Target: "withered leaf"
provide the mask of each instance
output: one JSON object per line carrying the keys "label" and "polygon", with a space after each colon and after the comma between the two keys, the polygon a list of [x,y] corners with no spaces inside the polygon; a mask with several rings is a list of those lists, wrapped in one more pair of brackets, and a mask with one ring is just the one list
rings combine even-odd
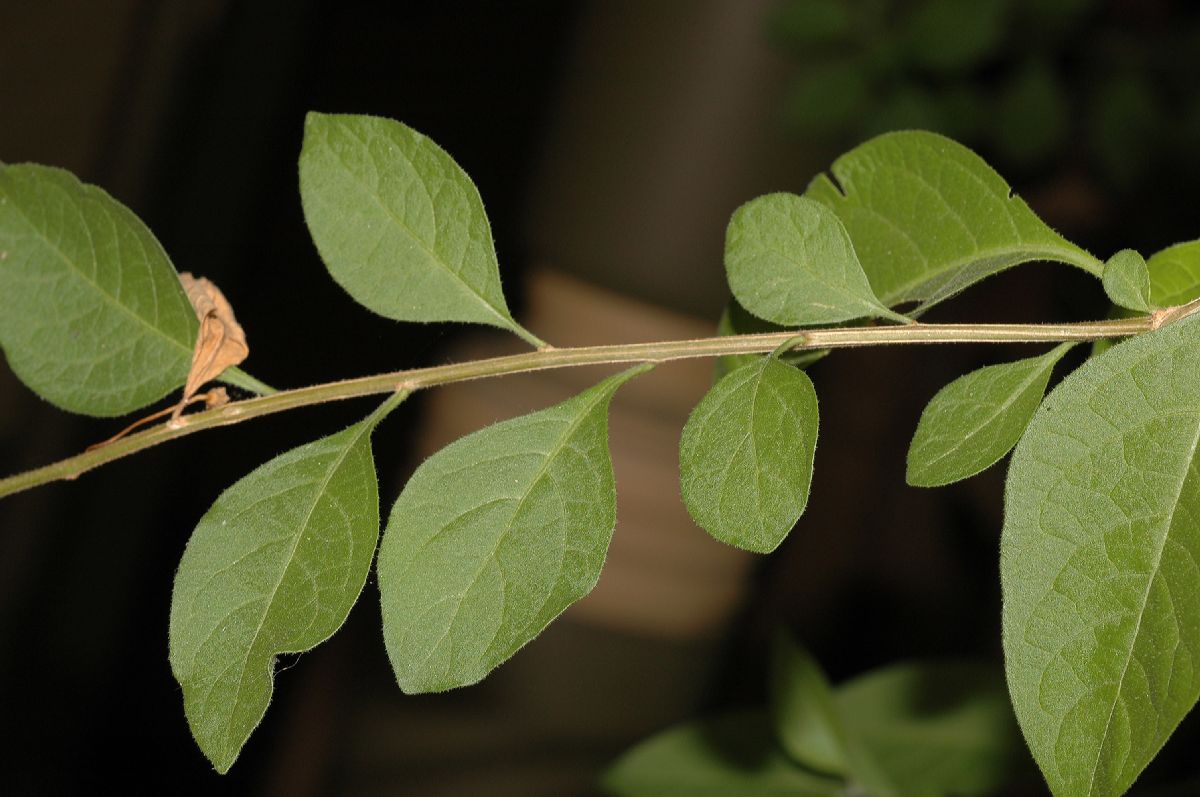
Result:
{"label": "withered leaf", "polygon": [[228,368],[239,364],[248,357],[249,350],[244,331],[236,320],[231,306],[216,285],[206,278],[194,276],[184,271],[179,277],[200,322],[200,329],[193,352],[191,367],[185,385],[181,405],[187,403],[202,385],[217,377]]}

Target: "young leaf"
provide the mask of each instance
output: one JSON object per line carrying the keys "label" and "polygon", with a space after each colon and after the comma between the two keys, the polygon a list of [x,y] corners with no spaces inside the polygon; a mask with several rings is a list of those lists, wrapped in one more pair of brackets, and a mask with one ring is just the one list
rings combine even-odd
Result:
{"label": "young leaf", "polygon": [[430,457],[417,470],[392,508],[381,545],[378,567],[385,642],[399,685],[407,693],[440,691],[476,683],[533,638],[560,613],[591,590],[599,577],[615,522],[615,494],[607,437],[607,408],[614,393],[624,382],[650,368],[639,366],[618,374],[554,407],[488,427],[456,441]]}
{"label": "young leaf", "polygon": [[1151,294],[1150,278],[1147,263],[1138,252],[1130,249],[1124,249],[1112,256],[1105,264],[1103,274],[1103,285],[1106,295],[1115,305],[1139,312],[1148,313],[1151,309]]}
{"label": "young leaf", "polygon": [[182,385],[187,377],[198,323],[174,269],[158,241],[132,212],[96,186],[84,184],[64,170],[30,164],[0,166],[0,344],[14,373],[37,394],[65,410],[96,416],[117,416],[144,407]]}
{"label": "young leaf", "polygon": [[992,794],[1010,778],[1023,751],[999,670],[962,661],[896,665],[868,673],[837,688],[834,701],[850,745],[851,776],[873,795],[893,795],[897,797],[981,797]]}
{"label": "young leaf", "polygon": [[318,250],[333,278],[358,302],[389,319],[412,321],[461,321],[488,324],[512,331],[536,345],[542,343],[513,320],[504,298],[489,224],[478,191],[464,171],[436,144],[400,122],[376,117],[311,113],[307,115],[300,164],[300,189],[305,219]]}
{"label": "young leaf", "polygon": [[833,212],[814,201],[788,193],[774,193],[754,199],[735,210],[726,233],[725,262],[729,284],[738,302],[753,314],[772,322],[788,326],[819,324],[872,316],[908,321],[885,307],[875,296],[845,230]]}
{"label": "young leaf", "polygon": [[684,503],[695,522],[717,539],[740,548],[761,553],[771,552],[779,545],[801,515],[807,503],[818,429],[817,398],[812,382],[804,372],[781,363],[774,357],[763,357],[744,365],[721,379],[696,406],[683,429],[680,445],[680,484]]}
{"label": "young leaf", "polygon": [[170,617],[170,658],[172,669],[183,690],[186,716],[196,741],[219,772],[226,773],[266,711],[272,693],[275,657],[280,654],[307,651],[331,636],[341,626],[366,582],[379,533],[378,490],[370,443],[372,428],[405,394],[397,394],[366,419],[338,433],[288,451],[259,467],[224,492],[201,519],[188,543],[175,578]]}
{"label": "young leaf", "polygon": [[831,687],[818,662],[786,633],[776,634],[772,650],[770,681],[771,717],[779,743],[793,760],[812,770],[837,775],[846,774],[848,757],[842,722],[835,707]]}
{"label": "young leaf", "polygon": [[1147,262],[1147,266],[1150,278],[1150,298],[1153,305],[1159,307],[1168,307],[1180,305],[1200,297],[1200,240],[1173,245],[1152,255]]}
{"label": "young leaf", "polygon": [[814,179],[804,195],[833,209],[847,230],[862,265],[879,299],[888,306],[907,301],[922,302],[920,310],[943,300],[982,279],[1019,263],[1047,259],[1075,265],[1099,277],[1103,266],[1099,260],[1062,238],[1036,217],[1023,200],[1013,195],[1008,184],[972,151],[945,137],[920,130],[881,134],[838,158],[830,169],[838,184],[824,174]]}
{"label": "young leaf", "polygon": [[937,487],[968,478],[986,469],[1006,455],[1018,441],[1041,401],[1054,367],[1073,344],[1065,343],[1040,356],[982,368],[954,380],[937,393],[924,410],[908,452],[907,481],[912,486]]}
{"label": "young leaf", "polygon": [[604,777],[603,786],[607,793],[621,797],[727,797],[732,794],[747,797],[843,797],[847,794],[841,781],[808,773],[796,767],[783,754],[772,737],[770,721],[765,712],[753,711],[732,714],[710,720],[680,726],[656,735],[628,752],[610,768]]}
{"label": "young leaf", "polygon": [[1031,750],[1056,797],[1102,797],[1124,793],[1200,696],[1200,670],[1194,665],[1200,646],[1200,570],[1200,468],[1196,458],[1200,431],[1200,316],[1193,316],[1123,342],[1085,363],[1053,390],[1035,416],[1014,453],[1007,484],[1001,552],[1004,645],[1011,699]]}

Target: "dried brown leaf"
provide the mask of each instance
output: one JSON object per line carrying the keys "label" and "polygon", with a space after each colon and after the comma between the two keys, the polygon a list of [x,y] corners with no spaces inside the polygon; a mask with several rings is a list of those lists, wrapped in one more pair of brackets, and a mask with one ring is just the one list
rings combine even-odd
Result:
{"label": "dried brown leaf", "polygon": [[193,353],[191,368],[185,384],[181,407],[199,390],[202,385],[217,377],[228,368],[239,364],[248,357],[249,350],[244,331],[236,320],[231,306],[216,285],[207,279],[185,272],[180,274],[181,281],[200,322],[200,330]]}

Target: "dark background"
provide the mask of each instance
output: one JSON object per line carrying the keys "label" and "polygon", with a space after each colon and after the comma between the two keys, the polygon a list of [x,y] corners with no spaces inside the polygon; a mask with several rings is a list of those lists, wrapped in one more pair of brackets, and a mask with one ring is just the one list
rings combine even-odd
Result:
{"label": "dark background", "polygon": [[[1200,13],[1187,1],[844,2],[371,2],[194,0],[0,1],[0,160],[61,165],[108,190],[146,220],[179,267],[211,277],[232,301],[252,345],[246,369],[274,386],[291,386],[490,353],[497,333],[393,323],[361,309],[327,277],[302,223],[295,168],[305,111],[368,113],[400,119],[440,143],[476,181],[489,211],[509,301],[536,333],[557,343],[572,336],[571,314],[600,308],[592,343],[707,328],[726,302],[720,252],[725,221],[739,203],[769,190],[799,190],[837,154],[880,130],[922,126],[950,133],[982,152],[1053,226],[1103,258],[1125,245],[1149,252],[1200,234]],[[171,578],[191,528],[222,488],[278,452],[359,419],[362,404],[307,409],[190,438],[0,504],[0,793],[65,794],[106,785],[165,793],[308,794],[585,794],[599,769],[635,741],[682,718],[761,700],[765,644],[779,623],[794,629],[838,680],[904,657],[999,656],[998,540],[1003,468],[934,493],[904,487],[904,452],[922,406],[940,386],[965,370],[1027,353],[1026,348],[962,347],[944,350],[846,352],[811,368],[822,400],[822,438],[809,512],[780,552],[755,562],[705,542],[670,543],[665,556],[615,555],[605,575],[621,598],[564,618],[481,686],[445,695],[406,698],[395,688],[381,643],[372,582],[342,633],[312,653],[284,660],[272,708],[229,776],[217,777],[191,740],[166,657]],[[1065,267],[1026,266],[988,282],[932,313],[939,320],[1095,319],[1108,311],[1098,284]],[[411,467],[449,429],[466,431],[506,415],[483,394],[447,391],[407,403],[375,436],[385,513]],[[119,424],[68,416],[39,401],[0,367],[0,448],[6,473],[48,463],[113,433]],[[704,386],[680,366],[626,410],[674,435]],[[678,493],[667,490],[618,524],[617,537],[679,523]],[[1171,782],[1194,771],[1185,754],[1198,732],[1186,721],[1142,783]],[[663,605],[662,580],[692,619],[649,624],[637,614]],[[528,383],[532,407],[561,399],[556,387]],[[665,485],[675,478],[666,449],[653,461]]]}

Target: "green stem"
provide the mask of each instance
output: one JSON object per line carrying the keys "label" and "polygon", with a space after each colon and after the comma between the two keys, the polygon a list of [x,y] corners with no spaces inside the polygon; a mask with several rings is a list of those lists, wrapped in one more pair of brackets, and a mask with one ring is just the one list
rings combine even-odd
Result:
{"label": "green stem", "polygon": [[[70,480],[91,469],[161,443],[215,427],[232,425],[257,417],[320,403],[385,393],[406,394],[419,389],[468,380],[557,368],[642,362],[657,363],[684,359],[770,352],[793,340],[792,350],[830,349],[885,345],[980,343],[1052,343],[1125,337],[1145,332],[1200,311],[1200,300],[1135,318],[1062,324],[908,324],[892,326],[834,328],[660,342],[541,350],[468,362],[387,373],[271,393],[191,414],[46,466],[0,479],[0,497],[54,481]],[[386,405],[402,400],[394,397]]]}

